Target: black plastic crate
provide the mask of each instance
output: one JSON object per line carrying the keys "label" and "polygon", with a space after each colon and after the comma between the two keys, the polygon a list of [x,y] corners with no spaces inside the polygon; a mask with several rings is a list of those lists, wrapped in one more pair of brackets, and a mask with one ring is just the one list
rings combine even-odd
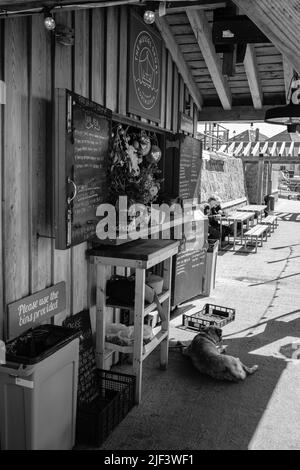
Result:
{"label": "black plastic crate", "polygon": [[80,405],[77,410],[76,435],[76,443],[90,446],[99,447],[109,435],[112,431],[124,418],[134,405],[135,381],[135,376],[109,371],[97,369],[96,371],[99,393],[97,397],[89,404]]}
{"label": "black plastic crate", "polygon": [[190,315],[183,314],[183,325],[191,329],[199,331],[203,326],[211,326],[215,325],[221,328],[235,319],[235,309],[209,304],[205,304],[202,310],[194,314]]}

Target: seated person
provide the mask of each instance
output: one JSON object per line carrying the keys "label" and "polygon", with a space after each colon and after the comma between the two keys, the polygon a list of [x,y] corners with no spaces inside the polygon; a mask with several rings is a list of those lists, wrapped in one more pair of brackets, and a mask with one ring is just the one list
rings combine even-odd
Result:
{"label": "seated person", "polygon": [[267,195],[265,196],[264,197],[264,203],[267,207],[265,208],[264,213],[264,214],[266,218],[269,214],[269,196]]}
{"label": "seated person", "polygon": [[219,240],[220,238],[220,226],[216,227],[211,224],[212,216],[210,213],[211,210],[209,204],[205,204],[204,209],[203,207],[204,216],[205,214],[208,218],[208,239],[211,240]]}
{"label": "seated person", "polygon": [[221,218],[225,216],[225,214],[221,207],[221,199],[217,196],[209,196],[208,203],[204,209],[205,215],[208,215],[209,221],[209,239],[221,239],[222,241],[232,232],[230,227],[226,225],[222,225],[222,229],[221,231],[221,226],[220,222]]}

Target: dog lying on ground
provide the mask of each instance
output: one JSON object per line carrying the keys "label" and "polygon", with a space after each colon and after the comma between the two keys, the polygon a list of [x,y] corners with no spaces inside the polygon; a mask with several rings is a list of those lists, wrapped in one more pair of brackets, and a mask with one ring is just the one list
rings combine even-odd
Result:
{"label": "dog lying on ground", "polygon": [[224,354],[224,348],[222,348],[222,331],[219,327],[211,326],[209,327],[203,327],[199,333],[194,338],[190,344],[190,345],[182,349],[183,354],[191,359],[194,365],[199,372],[210,376],[216,379],[238,382],[244,379],[257,371],[258,366],[249,367],[245,366],[238,358]]}

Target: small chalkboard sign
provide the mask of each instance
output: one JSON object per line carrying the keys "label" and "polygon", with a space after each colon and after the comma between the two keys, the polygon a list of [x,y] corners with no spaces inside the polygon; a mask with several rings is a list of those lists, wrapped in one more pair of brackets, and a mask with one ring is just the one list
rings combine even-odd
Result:
{"label": "small chalkboard sign", "polygon": [[173,270],[173,280],[174,286],[172,294],[172,306],[176,306],[194,297],[202,294],[204,290],[205,275],[205,271],[206,249],[201,250],[189,251],[183,250],[176,255],[176,259]]}
{"label": "small chalkboard sign", "polygon": [[98,221],[96,215],[97,207],[103,202],[107,202],[108,189],[107,184],[107,170],[110,144],[112,111],[66,89],[57,89],[55,103],[55,204],[56,226],[56,249],[64,249],[83,242],[95,235]]}
{"label": "small chalkboard sign", "polygon": [[8,311],[7,323],[8,329],[7,334],[9,340],[20,335],[27,330],[33,328],[46,321],[65,310],[66,306],[66,285],[65,281],[61,281],[61,282],[19,300],[8,305],[7,309]]}
{"label": "small chalkboard sign", "polygon": [[78,392],[78,404],[80,405],[92,402],[98,396],[98,390],[96,376],[96,365],[91,326],[89,311],[87,309],[67,318],[63,321],[63,326],[76,329],[81,331],[80,343],[79,360]]}

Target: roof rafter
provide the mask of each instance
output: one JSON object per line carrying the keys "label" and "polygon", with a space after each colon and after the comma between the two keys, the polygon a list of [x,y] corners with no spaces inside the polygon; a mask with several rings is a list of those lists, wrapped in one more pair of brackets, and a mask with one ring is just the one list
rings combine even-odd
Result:
{"label": "roof rafter", "polygon": [[269,39],[282,54],[283,56],[287,58],[298,73],[300,73],[299,35],[300,14],[299,5],[299,0],[237,0],[233,0],[236,5],[252,20]]}
{"label": "roof rafter", "polygon": [[[202,2],[197,1],[197,2],[193,1],[189,2],[185,1],[181,1],[179,0],[176,5],[177,6],[166,6],[166,14],[170,13],[185,12],[188,10],[204,10],[208,9],[211,10],[221,8],[225,8],[226,6],[226,1],[219,0],[210,2],[205,0]],[[173,1],[172,3],[174,3],[174,0]],[[158,1],[161,2],[161,0]]]}
{"label": "roof rafter", "polygon": [[289,101],[289,93],[292,79],[294,74],[294,70],[292,65],[290,64],[289,60],[284,57],[283,58],[283,64],[284,80],[285,84],[286,100],[287,104]]}
{"label": "roof rafter", "polygon": [[216,52],[212,39],[212,33],[204,11],[189,11],[188,9],[186,13],[205,61],[215,87],[219,96],[221,102],[224,109],[229,110],[231,109],[232,99],[230,89],[227,80],[227,78],[222,75],[222,68],[220,59]]}
{"label": "roof rafter", "polygon": [[186,84],[193,99],[198,108],[198,109],[202,109],[203,99],[200,91],[186,63],[183,55],[175,39],[167,22],[164,17],[159,17],[156,14],[156,24],[167,47],[185,83]]}
{"label": "roof rafter", "polygon": [[261,109],[263,105],[263,95],[260,81],[259,74],[256,57],[255,48],[253,44],[248,44],[246,50],[244,61],[244,65],[252,98],[254,109]]}

